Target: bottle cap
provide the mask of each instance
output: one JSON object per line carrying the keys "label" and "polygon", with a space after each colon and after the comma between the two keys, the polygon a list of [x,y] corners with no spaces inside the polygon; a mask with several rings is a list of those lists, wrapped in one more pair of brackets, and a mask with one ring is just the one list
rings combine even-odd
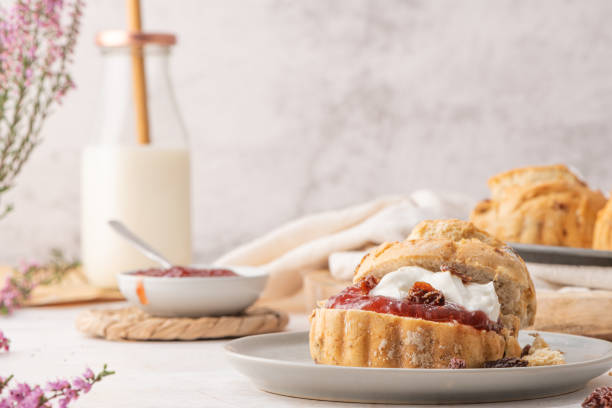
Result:
{"label": "bottle cap", "polygon": [[95,40],[96,44],[101,47],[115,47],[142,46],[152,44],[156,45],[169,46],[175,45],[177,41],[176,35],[171,33],[149,32],[136,32],[124,30],[106,30],[98,33]]}

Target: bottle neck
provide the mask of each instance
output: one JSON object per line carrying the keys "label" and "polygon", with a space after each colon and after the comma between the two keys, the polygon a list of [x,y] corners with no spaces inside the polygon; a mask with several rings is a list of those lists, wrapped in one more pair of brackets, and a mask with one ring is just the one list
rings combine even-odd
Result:
{"label": "bottle neck", "polygon": [[[104,73],[102,99],[102,107],[100,113],[100,131],[95,144],[111,144],[134,146],[138,145],[136,129],[132,64],[132,50],[127,47],[103,49]],[[169,74],[169,47],[163,46],[148,45],[140,49],[143,55],[145,71],[150,145],[156,147],[164,147],[181,148],[186,147],[187,141],[185,129],[179,112]]]}

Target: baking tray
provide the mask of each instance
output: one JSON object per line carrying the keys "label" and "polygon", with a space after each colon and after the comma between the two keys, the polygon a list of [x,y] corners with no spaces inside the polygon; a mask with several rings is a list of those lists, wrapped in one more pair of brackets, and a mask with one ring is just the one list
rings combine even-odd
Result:
{"label": "baking tray", "polygon": [[555,246],[515,243],[507,243],[512,248],[527,262],[552,264],[573,265],[610,266],[612,266],[612,251],[608,251],[578,248]]}

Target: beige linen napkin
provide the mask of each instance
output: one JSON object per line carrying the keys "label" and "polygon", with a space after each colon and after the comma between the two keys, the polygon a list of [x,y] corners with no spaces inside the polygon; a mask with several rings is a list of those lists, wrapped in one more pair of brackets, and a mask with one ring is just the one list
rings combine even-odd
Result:
{"label": "beige linen napkin", "polygon": [[247,265],[260,266],[269,272],[270,278],[266,288],[262,294],[262,300],[285,298],[293,295],[299,291],[302,285],[302,274],[314,270],[327,267],[329,256],[334,253],[361,249],[387,241],[403,240],[417,223],[425,219],[446,218],[466,218],[475,202],[465,196],[454,194],[436,194],[428,190],[419,190],[409,196],[393,196],[380,198],[367,203],[346,208],[307,216],[287,224],[263,236],[232,251],[215,261],[216,265]]}
{"label": "beige linen napkin", "polygon": [[530,273],[536,283],[536,287],[548,288],[557,290],[566,287],[586,288],[612,290],[612,267],[596,266],[562,265],[528,263],[527,266]]}
{"label": "beige linen napkin", "polygon": [[332,253],[328,259],[328,267],[331,275],[338,280],[348,281],[352,280],[356,267],[358,266],[362,259],[368,251],[364,250],[365,251],[351,251]]}

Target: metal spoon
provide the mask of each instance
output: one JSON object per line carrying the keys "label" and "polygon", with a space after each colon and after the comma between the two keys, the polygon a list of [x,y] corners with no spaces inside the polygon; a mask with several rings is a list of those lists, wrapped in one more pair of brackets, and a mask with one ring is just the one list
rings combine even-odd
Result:
{"label": "metal spoon", "polygon": [[167,269],[172,268],[174,264],[146,243],[131,231],[122,223],[116,220],[109,220],[108,223],[115,231],[135,247],[143,254],[150,259],[158,263]]}

